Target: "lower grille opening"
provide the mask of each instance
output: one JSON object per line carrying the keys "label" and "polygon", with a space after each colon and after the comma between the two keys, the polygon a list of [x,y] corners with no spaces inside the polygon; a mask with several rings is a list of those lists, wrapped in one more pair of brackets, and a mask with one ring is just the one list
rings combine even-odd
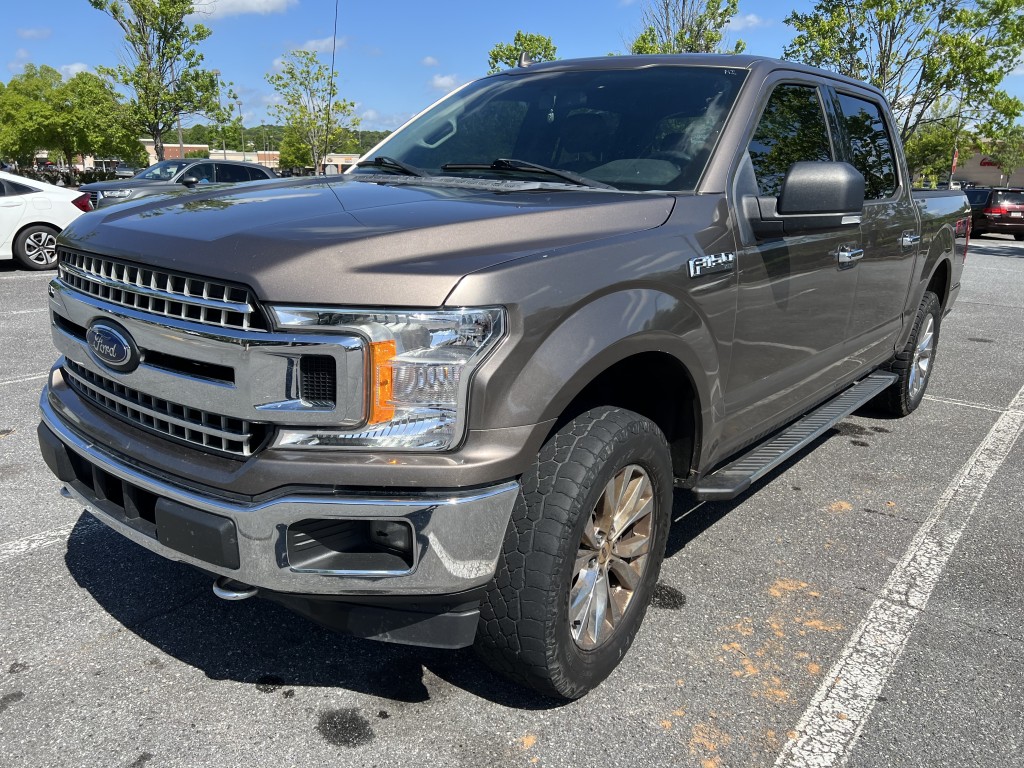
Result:
{"label": "lower grille opening", "polygon": [[156,495],[123,480],[91,464],[85,459],[73,451],[67,453],[76,478],[73,484],[85,495],[95,500],[96,505],[109,515],[124,522],[139,531],[151,537],[156,537],[155,517]]}
{"label": "lower grille opening", "polygon": [[394,574],[410,572],[414,564],[413,542],[415,537],[411,524],[405,520],[355,520],[307,519],[289,526],[286,538],[288,562],[293,569],[304,570],[329,571],[371,575],[384,572]]}

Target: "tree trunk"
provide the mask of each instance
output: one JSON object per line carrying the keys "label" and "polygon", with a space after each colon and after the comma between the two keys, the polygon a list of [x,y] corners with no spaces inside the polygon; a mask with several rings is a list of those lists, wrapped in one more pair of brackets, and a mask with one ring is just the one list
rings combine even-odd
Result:
{"label": "tree trunk", "polygon": [[156,156],[158,162],[164,160],[164,145],[162,139],[162,135],[158,132],[153,132],[154,148]]}

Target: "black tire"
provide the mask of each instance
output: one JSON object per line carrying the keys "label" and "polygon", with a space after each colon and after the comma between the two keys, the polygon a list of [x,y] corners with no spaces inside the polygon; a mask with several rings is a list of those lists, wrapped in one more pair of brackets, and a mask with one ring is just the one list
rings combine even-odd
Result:
{"label": "black tire", "polygon": [[930,291],[925,293],[915,317],[913,329],[904,349],[896,355],[886,368],[900,377],[887,389],[879,395],[876,403],[886,414],[897,417],[909,415],[918,407],[925,393],[933,366],[938,343],[941,317],[941,306],[937,296]]}
{"label": "black tire", "polygon": [[[496,574],[483,601],[475,649],[491,667],[512,680],[552,697],[578,699],[605,679],[626,654],[644,617],[663,559],[672,506],[673,478],[668,444],[657,426],[637,413],[604,406],[585,413],[566,424],[543,447],[533,467],[522,477],[522,489],[510,520]],[[619,503],[634,494],[617,493],[617,524],[600,527],[609,517],[612,483],[645,491],[632,506]],[[584,617],[577,623],[570,622],[570,594],[577,596],[575,615]],[[603,621],[594,621],[602,604],[611,612]],[[582,598],[589,594],[593,600],[584,607]],[[627,516],[634,523],[618,525]]]}
{"label": "black tire", "polygon": [[55,240],[59,230],[46,225],[31,225],[23,230],[16,238],[13,247],[14,255],[23,266],[32,270],[41,270],[54,269],[57,265],[57,258],[55,246]]}

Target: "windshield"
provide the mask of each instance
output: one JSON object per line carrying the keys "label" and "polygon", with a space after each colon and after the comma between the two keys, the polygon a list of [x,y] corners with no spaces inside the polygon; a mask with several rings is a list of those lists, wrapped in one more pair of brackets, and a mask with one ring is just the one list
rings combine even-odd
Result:
{"label": "windshield", "polygon": [[[388,139],[380,149],[366,158],[387,157],[429,174],[486,178],[519,178],[567,183],[549,172],[555,169],[622,190],[692,190],[696,185],[746,74],[745,70],[687,66],[653,66],[639,69],[563,71],[506,74],[480,80],[453,94]],[[360,168],[356,173],[396,173],[387,161]],[[544,167],[540,171],[527,168],[526,163]],[[520,161],[516,164],[494,162],[499,159]]]}
{"label": "windshield", "polygon": [[183,169],[193,161],[173,160],[163,160],[149,167],[137,174],[134,178],[139,179],[162,181],[169,181]]}

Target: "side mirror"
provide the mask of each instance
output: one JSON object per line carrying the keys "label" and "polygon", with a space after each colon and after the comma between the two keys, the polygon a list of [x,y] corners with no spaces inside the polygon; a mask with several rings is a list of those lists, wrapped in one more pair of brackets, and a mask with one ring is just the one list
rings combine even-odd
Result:
{"label": "side mirror", "polygon": [[758,197],[746,204],[754,232],[760,239],[845,228],[859,225],[864,201],[865,182],[862,174],[846,162],[811,162],[801,161],[793,164],[785,175],[779,197]]}
{"label": "side mirror", "polygon": [[192,187],[198,184],[199,180],[197,177],[190,175],[181,178],[180,183],[188,187]]}

